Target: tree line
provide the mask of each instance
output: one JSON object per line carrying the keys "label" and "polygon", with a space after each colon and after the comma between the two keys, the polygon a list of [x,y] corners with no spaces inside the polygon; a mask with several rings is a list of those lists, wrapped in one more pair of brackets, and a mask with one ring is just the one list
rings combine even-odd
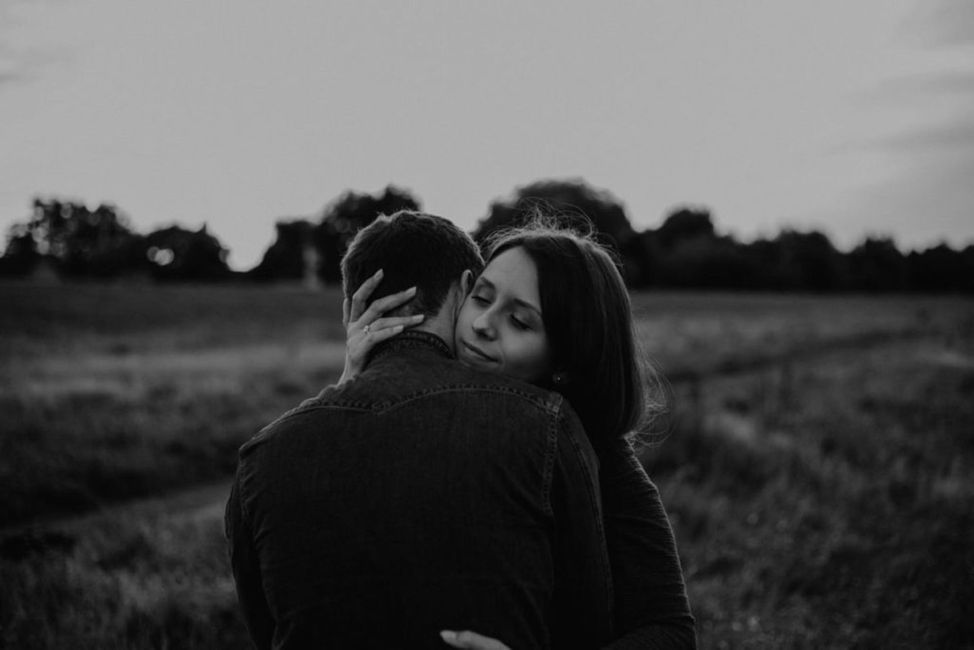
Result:
{"label": "tree line", "polygon": [[[945,244],[903,253],[889,237],[868,237],[849,252],[838,251],[823,232],[786,229],[775,236],[744,243],[718,233],[708,208],[688,205],[672,209],[659,227],[635,231],[619,199],[580,180],[542,180],[517,188],[510,198],[494,201],[471,235],[483,245],[492,233],[545,214],[548,220],[589,233],[613,250],[629,287],[729,290],[907,292],[974,292],[974,245],[957,251]],[[341,283],[339,261],[355,233],[379,216],[403,209],[421,210],[420,200],[409,191],[390,185],[376,195],[349,190],[324,207],[316,217],[277,220],[275,238],[256,267],[244,272],[233,272],[226,263],[228,251],[206,227],[194,231],[173,225],[144,235],[135,231],[126,215],[113,205],[103,204],[92,210],[79,202],[34,198],[30,218],[11,227],[0,263],[0,276],[24,278],[45,270],[65,279],[101,279],[144,277],[159,281],[300,281],[328,284]]]}

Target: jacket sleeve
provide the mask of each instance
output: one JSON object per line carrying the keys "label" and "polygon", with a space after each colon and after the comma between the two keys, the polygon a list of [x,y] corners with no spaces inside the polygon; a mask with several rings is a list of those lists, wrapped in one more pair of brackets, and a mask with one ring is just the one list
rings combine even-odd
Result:
{"label": "jacket sleeve", "polygon": [[618,439],[599,447],[600,473],[607,543],[613,579],[615,598],[614,617],[615,641],[606,647],[615,650],[642,648],[663,649],[696,647],[694,626],[674,535],[657,488],[647,475],[628,440]]}
{"label": "jacket sleeve", "polygon": [[580,647],[598,648],[612,638],[611,602],[612,598],[611,570],[606,550],[598,478],[598,461],[579,421],[571,409],[562,410],[557,422],[550,486],[550,504],[555,523],[553,541],[554,573],[553,616],[551,622],[551,648]]}
{"label": "jacket sleeve", "polygon": [[228,543],[229,557],[242,614],[246,625],[256,648],[263,650],[271,648],[275,625],[269,609],[263,589],[258,556],[254,544],[252,531],[242,509],[238,476],[232,487],[225,514],[225,533]]}

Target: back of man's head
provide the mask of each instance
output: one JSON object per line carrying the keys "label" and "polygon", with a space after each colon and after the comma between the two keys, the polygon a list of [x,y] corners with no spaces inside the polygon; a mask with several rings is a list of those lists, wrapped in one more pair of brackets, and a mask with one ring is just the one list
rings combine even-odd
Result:
{"label": "back of man's head", "polygon": [[482,270],[484,262],[477,246],[470,237],[451,222],[441,217],[413,211],[401,211],[389,216],[380,216],[368,226],[359,231],[351,243],[342,261],[343,288],[345,297],[349,299],[362,283],[379,270],[383,268],[383,279],[371,296],[371,301],[416,285],[417,291],[415,298],[397,312],[403,315],[418,314],[434,315],[440,310],[453,283],[458,283],[464,271],[469,269],[475,277]]}

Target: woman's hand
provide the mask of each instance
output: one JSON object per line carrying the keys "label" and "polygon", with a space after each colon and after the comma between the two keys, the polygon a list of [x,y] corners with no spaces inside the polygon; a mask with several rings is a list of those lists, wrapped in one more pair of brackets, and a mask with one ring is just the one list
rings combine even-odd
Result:
{"label": "woman's hand", "polygon": [[510,650],[510,648],[498,640],[470,631],[455,631],[445,630],[440,632],[441,637],[445,643],[453,647],[475,650]]}
{"label": "woman's hand", "polygon": [[373,302],[366,308],[367,301],[382,279],[384,272],[380,269],[357,289],[350,300],[346,298],[343,302],[343,323],[346,329],[346,349],[345,366],[339,383],[343,383],[357,376],[364,368],[370,351],[378,343],[400,333],[407,328],[421,323],[426,318],[423,314],[401,317],[383,317],[384,313],[408,303],[416,294],[416,286],[401,292],[384,297]]}

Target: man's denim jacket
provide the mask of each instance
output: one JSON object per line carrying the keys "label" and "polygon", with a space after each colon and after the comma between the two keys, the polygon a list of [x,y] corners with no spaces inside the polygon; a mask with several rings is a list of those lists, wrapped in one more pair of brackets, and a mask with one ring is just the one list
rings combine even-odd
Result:
{"label": "man's denim jacket", "polygon": [[249,631],[259,648],[444,648],[439,630],[471,630],[493,637],[516,649],[596,647],[610,639],[612,587],[603,529],[596,458],[578,419],[560,396],[514,380],[470,370],[455,361],[443,341],[427,332],[408,332],[380,345],[364,373],[341,386],[331,387],[282,416],[241,447],[236,478],[227,507],[226,528],[237,592]]}

